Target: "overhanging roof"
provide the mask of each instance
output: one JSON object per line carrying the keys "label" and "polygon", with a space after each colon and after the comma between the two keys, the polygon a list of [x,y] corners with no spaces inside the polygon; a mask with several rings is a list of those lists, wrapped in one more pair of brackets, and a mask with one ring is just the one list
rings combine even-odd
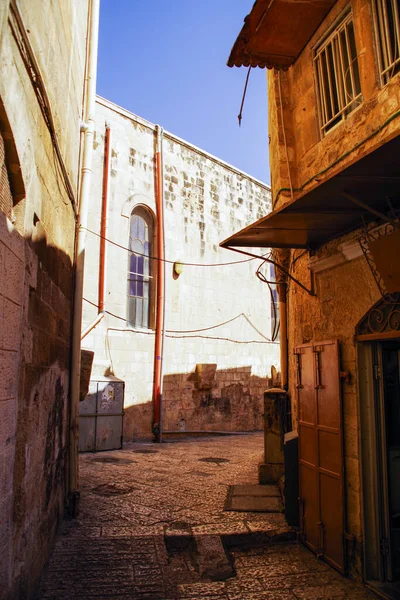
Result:
{"label": "overhanging roof", "polygon": [[[377,215],[372,212],[377,211],[386,215],[389,211],[390,204],[396,209],[400,209],[400,136],[398,136],[300,197],[287,203],[280,209],[271,213],[222,242],[219,246],[226,247],[306,248],[314,249],[331,240],[372,221],[377,220]],[[364,206],[355,202],[360,201]]]}
{"label": "overhanging roof", "polygon": [[315,0],[311,1],[297,0],[256,0],[251,12],[245,19],[245,23],[232,49],[227,63],[230,67],[250,66],[254,67],[284,69],[288,68],[297,58],[326,15],[332,7],[336,0]]}

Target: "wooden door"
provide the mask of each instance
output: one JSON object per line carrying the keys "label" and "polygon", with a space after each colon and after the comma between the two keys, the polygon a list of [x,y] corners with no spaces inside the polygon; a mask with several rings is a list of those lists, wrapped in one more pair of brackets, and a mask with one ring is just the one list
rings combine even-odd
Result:
{"label": "wooden door", "polygon": [[299,346],[295,351],[297,364],[297,391],[299,438],[300,516],[302,540],[319,556],[323,557],[343,574],[345,566],[344,557],[343,449],[342,434],[342,414],[339,359],[339,348],[337,340]]}

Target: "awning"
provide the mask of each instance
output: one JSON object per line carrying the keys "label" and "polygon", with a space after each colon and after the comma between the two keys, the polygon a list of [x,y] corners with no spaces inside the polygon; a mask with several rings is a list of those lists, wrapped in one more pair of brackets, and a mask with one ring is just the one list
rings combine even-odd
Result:
{"label": "awning", "polygon": [[313,1],[295,0],[256,0],[251,12],[245,19],[245,23],[233,47],[227,64],[231,67],[250,66],[254,67],[284,69],[293,64],[336,0],[317,0]]}
{"label": "awning", "polygon": [[308,192],[286,204],[280,209],[271,213],[222,242],[220,246],[227,247],[307,248],[314,249],[330,240],[343,235],[371,221],[379,220],[378,212],[384,220],[387,214],[390,219],[390,206],[400,211],[400,135]]}

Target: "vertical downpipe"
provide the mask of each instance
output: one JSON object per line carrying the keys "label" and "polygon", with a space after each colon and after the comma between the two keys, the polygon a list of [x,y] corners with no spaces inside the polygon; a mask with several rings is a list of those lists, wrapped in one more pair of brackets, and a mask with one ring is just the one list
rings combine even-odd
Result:
{"label": "vertical downpipe", "polygon": [[111,136],[111,128],[106,124],[105,133],[104,151],[103,174],[102,201],[100,224],[100,237],[99,260],[98,295],[98,313],[96,317],[82,332],[81,337],[81,342],[101,321],[105,315],[105,300],[106,278],[106,238],[107,240],[108,206],[109,178],[110,172]]}
{"label": "vertical downpipe", "polygon": [[104,312],[105,308],[105,289],[106,267],[106,248],[107,226],[108,193],[109,187],[110,162],[111,136],[111,130],[108,124],[106,124],[105,133],[104,158],[103,175],[102,202],[100,229],[100,246],[99,269],[98,310],[99,314]]}
{"label": "vertical downpipe", "polygon": [[163,367],[163,352],[165,337],[165,246],[163,184],[163,153],[162,149],[163,141],[163,129],[157,125],[156,130],[157,139],[156,144],[156,187],[157,247],[158,266],[157,267],[157,288],[156,321],[154,365],[153,410],[153,432],[155,441],[161,443],[162,441],[162,401]]}
{"label": "vertical downpipe", "polygon": [[88,40],[88,52],[86,78],[84,123],[81,128],[84,133],[80,188],[79,193],[79,210],[77,226],[75,250],[75,277],[72,331],[72,342],[70,386],[70,401],[71,405],[69,429],[69,471],[68,476],[70,511],[74,515],[78,513],[79,493],[78,464],[79,412],[81,357],[81,333],[86,233],[90,199],[90,190],[92,167],[93,141],[94,137],[96,88],[100,0],[91,0]]}
{"label": "vertical downpipe", "polygon": [[288,350],[287,327],[287,314],[286,281],[281,281],[277,283],[279,303],[280,327],[280,356],[281,378],[281,387],[287,391],[288,387]]}

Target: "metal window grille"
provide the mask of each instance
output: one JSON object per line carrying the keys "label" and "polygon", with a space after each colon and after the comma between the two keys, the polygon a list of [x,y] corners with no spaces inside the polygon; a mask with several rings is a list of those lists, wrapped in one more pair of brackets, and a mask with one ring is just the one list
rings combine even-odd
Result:
{"label": "metal window grille", "polygon": [[130,222],[130,227],[128,277],[128,310],[127,321],[130,326],[141,328],[149,328],[150,322],[151,286],[152,275],[151,270],[151,261],[150,257],[152,253],[151,243],[152,237],[152,220],[150,216],[140,209],[133,211]]}
{"label": "metal window grille", "polygon": [[314,56],[320,113],[321,132],[325,134],[336,125],[346,118],[346,116],[360,104],[362,99],[352,14],[350,13],[330,33],[317,48]]}
{"label": "metal window grille", "polygon": [[374,0],[375,25],[378,44],[378,52],[381,78],[384,85],[400,70],[400,0]]}

